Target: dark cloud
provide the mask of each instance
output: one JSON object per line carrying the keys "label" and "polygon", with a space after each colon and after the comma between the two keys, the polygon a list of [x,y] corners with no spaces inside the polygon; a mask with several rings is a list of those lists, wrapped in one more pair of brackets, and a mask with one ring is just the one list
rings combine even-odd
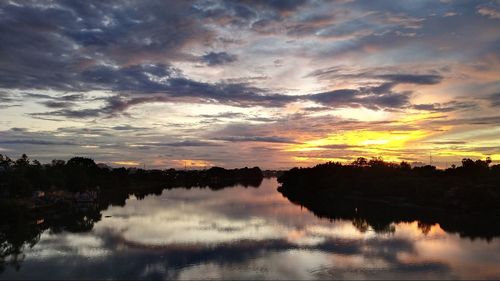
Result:
{"label": "dark cloud", "polygon": [[327,68],[315,70],[308,74],[306,77],[316,77],[322,79],[356,78],[381,80],[386,82],[380,85],[386,86],[390,85],[394,86],[400,84],[430,85],[438,84],[442,81],[444,77],[438,74],[433,74],[393,73],[394,69],[392,68],[387,68],[379,67],[354,70],[346,67],[336,66]]}
{"label": "dark cloud", "polygon": [[46,146],[51,145],[49,146],[55,145],[53,146],[71,145],[75,145],[75,143],[66,141],[51,141],[45,140],[25,139],[16,139],[12,140],[0,140],[0,144],[4,144],[19,145],[19,144],[24,145],[39,145]]}
{"label": "dark cloud", "polygon": [[244,0],[241,2],[253,3],[257,3],[257,4],[273,8],[280,11],[289,11],[294,10],[300,7],[306,3],[308,1],[304,0],[259,0],[255,1],[249,0]]}
{"label": "dark cloud", "polygon": [[46,101],[41,103],[50,108],[65,108],[73,106],[75,104],[68,102],[64,102],[50,101]]}
{"label": "dark cloud", "polygon": [[230,142],[260,142],[279,143],[298,143],[292,139],[282,137],[274,136],[226,136],[224,137],[217,137],[212,139],[216,140],[220,140]]}
{"label": "dark cloud", "polygon": [[413,108],[419,110],[429,111],[436,112],[449,112],[461,110],[468,110],[477,108],[478,104],[471,102],[464,102],[453,101],[444,103],[422,104],[417,104],[413,105]]}
{"label": "dark cloud", "polygon": [[50,95],[37,93],[36,93],[27,92],[23,93],[23,96],[34,99],[48,99],[50,100],[54,98],[54,97]]}
{"label": "dark cloud", "polygon": [[236,1],[226,0],[220,1],[200,1],[194,5],[194,9],[207,19],[216,23],[222,23],[240,27],[249,27],[253,25],[257,22],[270,21],[274,21],[282,18],[291,12],[295,11],[301,7],[307,4],[308,1],[304,0],[259,0],[255,1],[249,0],[238,0]]}
{"label": "dark cloud", "polygon": [[0,109],[8,108],[13,107],[18,107],[22,105],[15,102],[20,100],[10,93],[2,91],[0,91]]}
{"label": "dark cloud", "polygon": [[204,101],[220,103],[246,107],[251,106],[259,106],[279,107],[295,99],[291,96],[268,93],[267,90],[252,87],[242,83],[208,83],[195,81],[185,77],[177,70],[167,65],[159,64],[150,64],[119,68],[104,66],[99,66],[83,72],[84,81],[95,88],[99,88],[136,94],[128,99],[115,96],[108,99],[108,105],[103,109],[108,112],[122,111],[131,106],[144,103],[172,101],[182,99],[198,99]]}
{"label": "dark cloud", "polygon": [[227,118],[231,119],[236,118],[242,118],[248,116],[242,113],[232,112],[221,112],[223,113],[213,114],[204,114],[198,115],[195,117],[210,118]]}
{"label": "dark cloud", "polygon": [[438,75],[428,75],[402,74],[386,74],[382,75],[379,75],[374,77],[390,81],[397,84],[401,84],[403,83],[410,84],[431,85],[440,83],[443,78],[442,76]]}
{"label": "dark cloud", "polygon": [[500,107],[500,92],[496,93],[495,93],[488,96],[487,98],[490,102],[492,107]]}
{"label": "dark cloud", "polygon": [[67,108],[75,106],[77,104],[74,102],[85,101],[84,95],[80,93],[76,94],[51,95],[45,94],[26,92],[19,94],[20,98],[24,99],[28,98],[36,100],[43,100],[38,102],[43,105],[49,108]]}
{"label": "dark cloud", "polygon": [[145,146],[160,147],[201,147],[220,146],[220,144],[214,142],[198,140],[182,140],[184,141],[173,142],[169,142],[165,143],[157,142],[137,143],[137,145]]}
{"label": "dark cloud", "polygon": [[112,136],[108,130],[108,129],[104,128],[94,127],[61,127],[57,129],[57,132],[62,133],[66,135],[70,135],[79,136],[86,134],[102,136]]}
{"label": "dark cloud", "polygon": [[9,93],[2,91],[0,91],[0,103],[9,103],[14,101],[13,97]]}
{"label": "dark cloud", "polygon": [[496,126],[496,125],[500,124],[500,116],[485,116],[483,117],[464,118],[448,119],[441,119],[431,120],[428,122],[429,124],[442,125],[492,125]]}
{"label": "dark cloud", "polygon": [[55,117],[81,118],[93,118],[101,115],[104,112],[100,109],[79,109],[75,110],[67,109],[62,109],[60,110],[37,113],[30,113],[29,115],[36,118]]}
{"label": "dark cloud", "polygon": [[211,52],[202,56],[201,58],[203,62],[210,66],[221,65],[226,64],[237,61],[237,56],[235,55],[230,54],[226,52]]}
{"label": "dark cloud", "polygon": [[[280,20],[287,22],[288,33],[314,32],[321,31],[322,36],[340,37],[368,30],[362,37],[374,37],[370,22],[361,18],[335,23],[336,18],[344,15],[337,10],[333,15],[322,13],[292,18],[288,15],[301,7],[319,5],[300,0],[272,1],[243,1],[178,2],[162,1],[127,1],[120,3],[94,1],[84,4],[77,2],[55,1],[50,4],[30,2],[2,2],[0,6],[4,16],[0,20],[0,54],[7,54],[0,61],[0,87],[20,89],[50,89],[62,91],[76,91],[84,93],[59,96],[34,93],[23,94],[31,98],[46,99],[40,103],[57,110],[30,114],[37,118],[65,117],[74,118],[91,118],[122,113],[132,106],[158,102],[205,102],[244,107],[260,106],[267,107],[282,107],[288,103],[303,100],[311,100],[330,107],[364,107],[377,110],[382,109],[392,110],[407,107],[411,92],[397,93],[392,90],[398,84],[430,85],[439,83],[443,78],[437,74],[424,74],[361,72],[348,77],[382,80],[378,86],[362,87],[358,89],[343,89],[315,94],[291,96],[252,86],[248,81],[239,83],[232,81],[213,83],[196,81],[184,75],[181,70],[174,68],[170,62],[176,60],[193,60],[200,59],[184,53],[184,47],[194,44],[207,46],[214,42],[213,30],[205,26],[206,21],[224,26],[222,19],[231,18],[230,22],[248,26],[257,26],[261,22],[273,22]],[[379,21],[388,26],[394,25],[413,29],[422,23],[423,19],[402,14],[391,8],[381,5],[391,11],[386,14],[375,12],[370,14],[369,21]],[[92,90],[110,91],[114,95],[105,99],[103,107],[79,109],[72,103],[84,100],[85,93]],[[220,65],[236,61],[238,57],[225,51],[217,52],[212,51],[202,56],[200,60],[209,65]],[[319,78],[345,76],[340,69],[317,70],[309,75]],[[350,42],[345,48],[350,48],[359,42]],[[380,5],[368,5],[376,11]]]}
{"label": "dark cloud", "polygon": [[111,129],[119,131],[133,131],[146,130],[150,128],[145,127],[138,127],[130,125],[126,124],[128,125],[120,125],[112,127]]}
{"label": "dark cloud", "polygon": [[248,121],[265,122],[272,122],[277,121],[277,118],[269,117],[261,117],[257,115],[248,114],[233,112],[221,112],[223,113],[215,114],[203,114],[194,116],[194,117],[209,118],[210,118],[210,122],[212,120],[219,120],[219,118],[230,119],[243,119]]}
{"label": "dark cloud", "polygon": [[212,33],[201,25],[191,9],[192,1],[132,1],[114,2],[90,1],[83,3],[78,2],[56,1],[45,3],[21,1],[16,3],[3,1],[0,5],[3,14],[0,20],[0,54],[3,54],[0,63],[0,87],[7,88],[27,89],[88,90],[81,79],[81,72],[90,66],[105,63],[112,65],[119,65],[125,63],[142,63],[158,59],[181,59],[186,57],[180,50],[188,44],[210,40]]}
{"label": "dark cloud", "polygon": [[297,100],[297,97],[287,95],[271,93],[264,89],[253,87],[243,83],[208,83],[195,81],[185,77],[177,70],[167,65],[159,64],[148,64],[117,68],[101,65],[85,70],[82,74],[83,85],[88,89],[110,90],[123,93],[103,99],[106,103],[103,107],[96,109],[84,109],[78,110],[68,109],[39,113],[33,113],[32,116],[63,116],[73,118],[81,118],[96,117],[102,115],[111,115],[122,112],[133,106],[147,103],[164,102],[204,102],[224,104],[243,107],[257,106],[272,107],[281,107],[290,102]]}
{"label": "dark cloud", "polygon": [[[385,109],[390,110],[394,110],[406,108],[410,106],[411,91],[401,92],[394,92],[394,87],[400,84],[429,85],[439,84],[443,78],[441,75],[433,74],[395,74],[391,73],[377,74],[377,72],[386,72],[391,69],[363,69],[353,72],[342,67],[332,67],[311,72],[305,77],[316,77],[320,79],[334,80],[339,79],[374,79],[378,85],[363,86],[356,89],[341,89],[310,95],[305,98],[318,102],[328,108],[335,107],[363,107],[375,110]],[[457,107],[471,107],[474,105],[463,103],[449,103],[446,108]],[[426,108],[431,106],[420,105],[415,108]],[[312,109],[315,110],[321,110],[325,108]],[[433,108],[437,111],[437,105]]]}
{"label": "dark cloud", "polygon": [[10,129],[11,131],[16,132],[24,132],[28,130],[25,128],[14,127]]}
{"label": "dark cloud", "polygon": [[310,99],[326,106],[339,108],[340,107],[364,107],[376,110],[385,109],[394,109],[406,107],[409,103],[409,93],[402,93],[374,94],[364,94],[358,90],[348,89],[336,90],[333,91],[320,93],[309,96]]}

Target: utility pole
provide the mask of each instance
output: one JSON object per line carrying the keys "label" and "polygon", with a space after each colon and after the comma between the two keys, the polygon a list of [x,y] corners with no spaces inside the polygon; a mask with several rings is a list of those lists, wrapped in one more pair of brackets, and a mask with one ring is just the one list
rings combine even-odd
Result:
{"label": "utility pole", "polygon": [[429,152],[429,163],[431,164],[428,164],[432,166],[432,152]]}

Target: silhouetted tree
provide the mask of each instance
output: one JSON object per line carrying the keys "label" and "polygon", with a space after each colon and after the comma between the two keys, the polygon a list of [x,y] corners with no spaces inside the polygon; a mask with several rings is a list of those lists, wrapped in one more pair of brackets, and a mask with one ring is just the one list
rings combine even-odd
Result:
{"label": "silhouetted tree", "polygon": [[460,209],[492,210],[500,207],[500,174],[497,167],[489,169],[491,159],[479,160],[463,159],[462,166],[455,169],[439,170],[434,166],[429,165],[412,168],[406,161],[399,164],[385,162],[381,157],[373,158],[367,162],[361,156],[349,165],[329,162],[317,165],[311,168],[293,168],[277,179],[282,185],[279,189],[287,194],[294,194],[299,198],[308,194],[306,198],[325,197],[363,196],[373,198],[381,198],[385,200],[399,198],[398,200],[423,205],[439,206]]}

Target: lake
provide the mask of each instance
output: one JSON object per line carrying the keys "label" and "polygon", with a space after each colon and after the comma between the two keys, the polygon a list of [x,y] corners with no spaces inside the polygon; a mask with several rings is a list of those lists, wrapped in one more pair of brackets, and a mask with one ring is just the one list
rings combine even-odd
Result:
{"label": "lake", "polygon": [[292,203],[277,191],[278,184],[275,178],[263,180],[259,187],[236,186],[215,190],[207,188],[175,188],[144,196],[129,195],[123,204],[108,205],[98,216],[82,228],[48,228],[37,235],[34,241],[21,247],[16,263],[3,265],[0,279],[472,279],[500,279],[500,239],[496,237],[461,237],[459,233],[448,233],[438,224],[431,225],[418,222],[394,222],[383,228],[374,228],[362,219],[337,219],[319,218],[306,208]]}

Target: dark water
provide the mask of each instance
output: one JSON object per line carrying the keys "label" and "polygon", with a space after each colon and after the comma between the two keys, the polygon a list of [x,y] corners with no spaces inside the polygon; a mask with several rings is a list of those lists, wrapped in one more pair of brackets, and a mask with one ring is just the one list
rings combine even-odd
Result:
{"label": "dark water", "polygon": [[111,206],[102,212],[101,218],[86,232],[53,231],[49,229],[42,232],[34,245],[23,245],[18,266],[5,265],[0,279],[222,279],[446,279],[500,279],[500,239],[462,238],[457,234],[445,232],[439,225],[423,225],[418,222],[391,224],[385,231],[375,230],[361,221],[320,219],[306,209],[291,203],[276,191],[277,183],[275,179],[265,179],[259,188],[237,186],[215,191],[208,189],[180,189],[164,190],[161,195],[149,195],[139,201],[134,195],[126,200],[125,206]]}

